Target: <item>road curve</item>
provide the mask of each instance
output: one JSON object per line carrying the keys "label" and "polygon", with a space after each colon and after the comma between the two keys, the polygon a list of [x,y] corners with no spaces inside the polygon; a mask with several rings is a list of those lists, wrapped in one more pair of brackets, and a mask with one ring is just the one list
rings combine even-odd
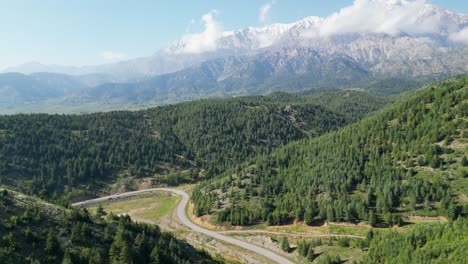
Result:
{"label": "road curve", "polygon": [[178,217],[183,224],[188,227],[194,231],[198,232],[222,241],[230,243],[248,250],[252,251],[265,257],[277,263],[284,264],[292,264],[293,262],[273,252],[261,247],[254,245],[248,243],[228,236],[223,235],[213,231],[205,229],[195,224],[189,220],[185,212],[185,209],[189,201],[189,195],[185,192],[181,190],[168,188],[155,188],[151,189],[148,189],[137,191],[130,192],[114,195],[99,198],[80,202],[72,204],[72,206],[77,207],[83,207],[115,199],[116,198],[126,197],[141,193],[157,191],[162,191],[171,192],[176,194],[182,196],[182,201],[178,205],[176,211]]}

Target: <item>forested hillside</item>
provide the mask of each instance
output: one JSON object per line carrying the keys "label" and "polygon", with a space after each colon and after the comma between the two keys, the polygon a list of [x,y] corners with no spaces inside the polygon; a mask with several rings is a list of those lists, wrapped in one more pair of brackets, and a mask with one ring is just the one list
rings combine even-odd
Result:
{"label": "forested hillside", "polygon": [[92,215],[85,209],[81,210],[68,210],[36,200],[33,198],[3,189],[0,193],[0,263],[8,264],[19,263],[31,263],[35,264],[44,263],[87,263],[91,264],[112,263],[219,263],[203,252],[199,252],[186,243],[177,240],[173,235],[160,231],[158,226],[135,223],[127,216],[106,215],[102,210]]}
{"label": "forested hillside", "polygon": [[411,230],[403,233],[391,232],[387,233],[379,232],[374,233],[372,232],[367,236],[369,248],[365,263],[462,263],[466,263],[468,255],[465,248],[468,244],[468,222],[467,218],[460,218],[455,221],[448,224],[434,224],[418,226]]}
{"label": "forested hillside", "polygon": [[51,115],[41,114],[0,116],[0,183],[49,199],[65,201],[70,197],[102,190],[119,176],[154,177],[162,183],[174,184],[215,177],[219,173],[256,155],[269,153],[272,149],[303,138],[317,136],[355,121],[385,105],[387,100],[354,91],[343,91],[318,95],[293,95],[281,93],[264,96],[205,100],[133,112],[125,111],[79,115]]}
{"label": "forested hillside", "polygon": [[455,219],[461,214],[466,215],[468,208],[466,204],[468,191],[467,145],[468,141],[468,76],[431,85],[419,91],[413,96],[355,124],[317,138],[300,140],[278,149],[267,155],[259,156],[227,172],[225,178],[201,184],[193,193],[196,215],[216,214],[218,221],[239,225],[255,224],[264,221],[271,225],[290,223],[294,220],[303,221],[308,224],[325,221],[359,222],[365,220],[371,225],[400,225],[407,214],[444,215],[450,219]]}

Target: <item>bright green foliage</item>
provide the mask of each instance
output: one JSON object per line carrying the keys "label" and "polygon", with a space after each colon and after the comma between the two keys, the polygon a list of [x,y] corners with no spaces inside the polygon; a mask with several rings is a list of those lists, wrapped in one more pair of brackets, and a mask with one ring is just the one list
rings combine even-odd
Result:
{"label": "bright green foliage", "polygon": [[[312,209],[308,208],[307,208],[304,215],[304,222],[308,225],[312,225],[314,216],[313,213]],[[298,220],[300,220],[299,218]]]}
{"label": "bright green foliage", "polygon": [[106,215],[106,212],[105,212],[103,207],[102,204],[99,204],[96,210],[96,218],[99,219],[103,216]]}
{"label": "bright green foliage", "polygon": [[350,239],[347,237],[341,237],[343,238],[338,239],[337,244],[338,246],[343,247],[349,247],[350,245]]}
{"label": "bright green foliage", "polygon": [[[176,264],[201,263],[218,263],[206,254],[201,254],[187,244],[177,240],[172,234],[161,232],[158,226],[134,223],[128,216],[117,217],[111,215],[107,221],[103,220],[95,221],[86,210],[66,210],[50,205],[36,203],[32,198],[11,194],[7,196],[0,195],[0,263],[78,263],[96,264],[113,263],[172,263]],[[13,216],[18,217],[27,213],[32,216],[43,214],[41,218],[32,217],[32,218],[20,220],[16,226],[11,226],[9,219]],[[152,252],[154,248],[158,249]]]}
{"label": "bright green foliage", "polygon": [[[210,99],[132,112],[122,111],[81,115],[50,115],[40,114],[0,116],[0,183],[14,186],[22,191],[60,202],[60,193],[68,194],[75,190],[85,190],[91,192],[102,189],[120,173],[141,177],[158,175],[159,181],[173,185],[197,180],[201,176],[207,178],[215,177],[221,172],[256,155],[269,153],[274,148],[302,138],[319,135],[346,125],[385,105],[385,100],[362,93],[349,91],[315,95],[256,96],[228,99]],[[175,173],[189,168],[189,174]],[[198,174],[203,168],[203,175]]]}
{"label": "bright green foliage", "polygon": [[45,244],[45,252],[49,254],[50,255],[59,253],[60,249],[60,244],[56,236],[56,230],[53,229],[55,228],[50,228],[47,234],[47,236]]}
{"label": "bright green foliage", "polygon": [[314,252],[314,248],[322,245],[322,240],[320,239],[316,239],[309,241],[305,241],[301,240],[297,242],[297,251],[299,255],[308,258],[309,260],[313,260],[316,256]]}
{"label": "bright green foliage", "polygon": [[404,264],[415,263],[448,263],[459,264],[466,263],[468,256],[467,248],[468,246],[468,220],[465,218],[460,218],[452,223],[444,224],[437,224],[417,226],[406,232],[401,233],[393,232],[376,232],[371,240],[367,257],[366,263],[399,263]]}
{"label": "bright green foliage", "polygon": [[286,252],[289,252],[290,250],[290,245],[288,240],[287,237],[283,237],[281,241],[281,249]]}
{"label": "bright green foliage", "polygon": [[325,254],[321,259],[319,262],[319,264],[341,264],[341,260],[339,256],[335,255],[330,255],[326,253]]}
{"label": "bright green foliage", "polygon": [[315,251],[313,247],[309,247],[307,253],[306,258],[307,256],[307,260],[312,261],[316,258],[316,256]]}
{"label": "bright green foliage", "polygon": [[[362,121],[314,139],[301,140],[274,151],[270,154],[258,157],[248,163],[227,172],[224,179],[199,185],[200,191],[194,191],[193,199],[197,207],[202,204],[207,212],[207,206],[215,202],[217,197],[224,205],[216,212],[219,221],[228,221],[235,225],[254,224],[264,220],[273,225],[289,223],[296,217],[296,212],[311,210],[313,217],[328,221],[358,222],[364,220],[372,224],[401,224],[401,213],[420,210],[444,214],[455,220],[460,214],[462,209],[458,203],[455,192],[449,178],[458,176],[448,155],[455,155],[453,149],[440,143],[448,137],[454,140],[466,141],[468,126],[466,118],[468,111],[468,76],[443,82],[421,90],[412,97],[401,102]],[[209,191],[223,189],[221,196]],[[307,212],[307,222],[310,223],[310,214]],[[419,164],[419,158],[426,162]]]}

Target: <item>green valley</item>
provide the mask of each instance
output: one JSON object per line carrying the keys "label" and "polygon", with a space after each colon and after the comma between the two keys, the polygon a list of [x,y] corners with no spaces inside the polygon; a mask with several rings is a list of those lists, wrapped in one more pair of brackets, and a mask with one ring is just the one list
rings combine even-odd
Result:
{"label": "green valley", "polygon": [[414,0],[284,1],[139,1],[0,1],[0,58],[0,248],[0,264],[241,264],[468,264],[468,1]]}
{"label": "green valley", "polygon": [[273,94],[269,96],[247,97],[228,99],[211,99],[132,112],[126,111],[80,115],[55,115],[37,114],[0,116],[0,184],[13,186],[22,191],[64,204],[74,197],[87,197],[108,191],[109,183],[117,182],[125,186],[133,183],[125,183],[125,179],[151,177],[155,183],[173,185],[213,178],[223,171],[256,155],[269,153],[272,149],[302,138],[313,137],[338,128],[357,120],[387,104],[385,99],[358,92],[349,91],[315,95],[305,95]]}
{"label": "green valley", "polygon": [[[91,198],[156,187],[188,185],[184,188],[191,194],[192,204],[187,208],[190,220],[209,230],[268,249],[294,262],[333,263],[385,263],[397,258],[403,263],[436,262],[448,257],[456,264],[463,259],[468,208],[467,201],[467,117],[468,77],[459,77],[440,82],[397,96],[379,97],[355,90],[290,93],[276,92],[266,96],[252,96],[224,99],[209,99],[134,111],[119,111],[78,115],[23,114],[0,117],[0,185],[65,206],[52,205],[32,197],[19,208],[18,197],[28,197],[12,191],[2,197],[5,213],[2,223],[2,257],[6,262],[18,257],[29,261],[79,263],[120,263],[121,259],[134,259],[142,236],[160,237],[177,246],[184,239],[195,245],[190,251],[197,252],[200,263],[227,262],[240,257],[229,253],[241,250],[228,244],[206,247],[199,243],[207,238],[182,228],[174,219],[178,197],[163,195],[138,195],[126,200],[110,200],[86,209],[70,209],[70,203]],[[159,240],[144,238],[148,251],[138,263],[152,261],[181,262],[194,260],[175,245],[166,251]],[[48,239],[49,233],[53,233],[57,253],[36,253],[34,243]],[[413,258],[406,258],[405,251],[380,250],[387,241],[418,254]],[[251,252],[243,252],[244,262],[263,263],[262,258],[255,260]],[[82,238],[90,230],[96,233],[94,243]],[[23,230],[29,226],[36,226],[27,233],[37,240],[28,240]],[[26,246],[22,247],[10,246],[13,238]],[[178,235],[172,236],[161,231],[155,224]],[[111,250],[115,243],[120,256],[114,256]],[[22,215],[37,215],[42,215],[38,221]],[[214,260],[200,248],[208,249]],[[123,256],[127,246],[132,248]]]}
{"label": "green valley", "polygon": [[[317,138],[303,139],[279,148],[268,154],[258,156],[232,168],[224,173],[224,178],[203,182],[193,191],[194,211],[198,216],[212,214],[211,222],[224,225],[260,227],[266,225],[287,225],[298,222],[313,226],[319,226],[325,223],[343,222],[362,225],[379,228],[409,225],[415,216],[428,217],[442,216],[451,222],[460,219],[456,224],[410,228],[408,235],[379,235],[377,240],[370,244],[370,263],[386,262],[385,258],[392,259],[391,251],[380,254],[372,253],[373,247],[390,240],[399,243],[415,231],[430,237],[432,230],[454,230],[452,238],[436,236],[429,238],[436,240],[425,248],[439,247],[439,251],[432,251],[431,257],[418,252],[428,261],[443,261],[445,252],[454,250],[459,252],[453,263],[459,263],[463,256],[457,245],[466,245],[466,220],[468,212],[467,194],[467,149],[468,77],[461,77],[421,88],[411,96],[361,121],[334,132],[328,133]],[[418,259],[402,259],[402,263],[417,263]],[[429,239],[418,243],[419,247],[424,247]],[[416,244],[407,243],[404,247],[415,248]],[[443,243],[447,239],[457,241],[451,244]],[[465,236],[456,236],[459,231]]]}

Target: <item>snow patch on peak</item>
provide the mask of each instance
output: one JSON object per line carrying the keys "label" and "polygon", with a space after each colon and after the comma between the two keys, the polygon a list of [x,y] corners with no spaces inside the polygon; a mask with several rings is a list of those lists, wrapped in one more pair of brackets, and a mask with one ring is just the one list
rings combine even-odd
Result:
{"label": "snow patch on peak", "polygon": [[[456,13],[446,9],[431,5],[425,0],[355,0],[352,5],[343,8],[337,12],[327,17],[310,16],[292,23],[275,23],[260,27],[248,27],[240,30],[226,31],[219,33],[218,38],[210,42],[210,52],[234,50],[236,54],[274,46],[281,46],[296,45],[306,43],[313,39],[325,39],[342,35],[359,34],[384,34],[393,36],[408,35],[418,38],[434,38],[438,44],[451,42],[455,39],[463,39],[461,30],[468,26],[468,15]],[[173,53],[183,53],[187,46],[186,40],[182,39],[169,47],[167,50]],[[453,37],[449,36],[459,33]]]}

